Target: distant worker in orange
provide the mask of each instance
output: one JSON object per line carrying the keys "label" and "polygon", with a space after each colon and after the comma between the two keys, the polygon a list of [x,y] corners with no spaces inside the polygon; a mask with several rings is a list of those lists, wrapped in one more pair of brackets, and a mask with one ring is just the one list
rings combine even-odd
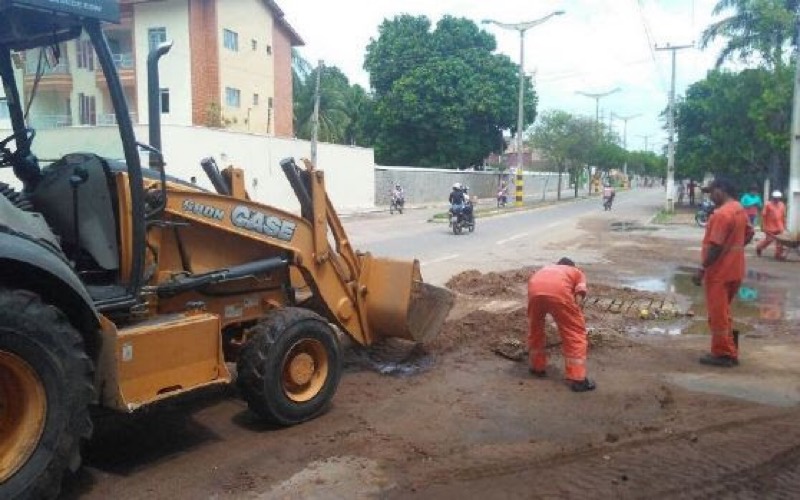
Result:
{"label": "distant worker in orange", "polygon": [[765,234],[765,239],[756,247],[756,253],[760,257],[765,249],[774,242],[776,246],[775,253],[775,260],[786,260],[784,253],[784,246],[775,237],[784,232],[786,227],[786,207],[782,200],[782,193],[776,190],[772,193],[770,202],[764,207],[762,214],[762,229]]}
{"label": "distant worker in orange", "polygon": [[529,331],[528,340],[530,368],[532,374],[539,377],[546,376],[547,355],[546,350],[545,323],[546,316],[550,314],[556,322],[562,342],[562,350],[565,361],[566,371],[565,376],[573,391],[578,392],[592,391],[596,388],[595,383],[586,376],[586,364],[588,342],[584,316],[582,310],[587,291],[585,275],[569,258],[563,258],[555,265],[545,266],[532,275],[528,283],[528,311]]}
{"label": "distant worker in orange", "polygon": [[709,327],[711,331],[711,353],[700,358],[700,363],[713,366],[730,367],[738,365],[738,347],[734,335],[730,304],[737,293],[745,274],[744,246],[752,239],[753,231],[746,212],[736,198],[735,186],[727,180],[717,178],[702,192],[708,192],[716,207],[707,224],[702,247],[702,268],[698,270],[692,281],[697,285],[705,282],[705,293]]}

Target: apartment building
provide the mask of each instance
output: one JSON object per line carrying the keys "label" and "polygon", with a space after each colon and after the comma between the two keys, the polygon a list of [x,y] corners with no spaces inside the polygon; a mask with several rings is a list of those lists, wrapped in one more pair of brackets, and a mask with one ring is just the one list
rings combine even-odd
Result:
{"label": "apartment building", "polygon": [[[278,5],[273,0],[121,0],[121,24],[107,26],[105,31],[128,102],[134,124],[147,122],[147,55],[152,48],[167,40],[175,42],[173,48],[159,63],[162,124],[222,127],[236,131],[284,137],[293,137],[293,117],[291,57],[292,47],[302,45],[303,41],[287,21]],[[88,39],[82,39],[62,44],[57,48],[57,64],[41,51],[29,51],[19,60],[23,98],[35,94],[30,115],[35,128],[48,128],[95,125],[113,125],[115,120],[105,80]],[[4,117],[0,110],[0,127]]]}

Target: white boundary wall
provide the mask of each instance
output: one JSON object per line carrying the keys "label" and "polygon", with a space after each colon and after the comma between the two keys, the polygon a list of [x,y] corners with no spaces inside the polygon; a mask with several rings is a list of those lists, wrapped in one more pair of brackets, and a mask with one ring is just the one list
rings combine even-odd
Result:
{"label": "white boundary wall", "polygon": [[[255,201],[299,213],[299,204],[279,165],[280,159],[293,156],[301,167],[300,158],[310,156],[310,145],[308,141],[272,137],[199,127],[162,125],[162,147],[167,165],[166,170],[168,174],[188,181],[195,176],[198,185],[208,189],[212,187],[200,165],[201,158],[213,156],[221,168],[231,164],[244,169],[248,192]],[[318,147],[318,165],[325,173],[327,191],[336,209],[347,212],[372,208],[374,204],[375,175],[373,150],[362,148],[320,143]],[[102,156],[116,158],[120,156],[120,142],[116,127],[72,127],[37,131],[33,149],[41,159],[52,159],[65,152],[94,152]],[[15,186],[19,185],[10,169],[0,169],[0,180]],[[148,134],[146,125],[134,126],[139,142],[147,143]],[[9,135],[11,131],[0,131],[0,135]]]}
{"label": "white boundary wall", "polygon": [[[379,206],[389,205],[389,194],[395,183],[399,183],[405,191],[407,203],[414,204],[436,202],[446,202],[453,184],[457,182],[469,186],[470,195],[482,198],[495,198],[501,180],[507,180],[509,201],[513,201],[515,193],[514,175],[495,172],[460,171],[449,169],[435,169],[408,167],[389,167],[377,166],[375,170],[375,204]],[[541,198],[544,193],[547,198],[555,198],[558,184],[558,173],[550,172],[525,172],[523,187],[525,198]],[[567,172],[562,175],[562,195],[569,196],[573,193],[569,184],[571,178]]]}

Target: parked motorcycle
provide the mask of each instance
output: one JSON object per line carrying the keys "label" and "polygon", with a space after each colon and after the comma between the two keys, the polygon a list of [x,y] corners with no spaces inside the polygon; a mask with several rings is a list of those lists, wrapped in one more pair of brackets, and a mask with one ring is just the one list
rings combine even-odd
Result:
{"label": "parked motorcycle", "polygon": [[394,214],[395,211],[402,215],[404,207],[404,197],[400,196],[392,196],[390,200],[390,207],[389,205],[390,214]]}
{"label": "parked motorcycle", "polygon": [[700,204],[696,213],[695,218],[696,223],[701,227],[705,227],[710,217],[715,209],[715,205],[712,201],[708,200],[703,200]]}
{"label": "parked motorcycle", "polygon": [[452,205],[449,212],[450,216],[449,224],[453,231],[453,233],[457,235],[462,233],[465,228],[470,232],[473,232],[475,228],[475,222],[472,204],[468,202],[462,205]]}

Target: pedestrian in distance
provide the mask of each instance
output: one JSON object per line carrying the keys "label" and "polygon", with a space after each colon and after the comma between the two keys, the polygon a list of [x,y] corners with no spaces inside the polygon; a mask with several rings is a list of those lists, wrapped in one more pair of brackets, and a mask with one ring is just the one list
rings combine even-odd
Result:
{"label": "pedestrian in distance", "polygon": [[720,367],[731,367],[739,365],[738,336],[734,334],[730,305],[737,293],[745,274],[745,262],[744,247],[752,239],[753,231],[744,209],[736,198],[736,191],[734,186],[729,180],[717,178],[702,192],[709,192],[711,199],[717,207],[708,221],[702,247],[702,266],[692,279],[697,286],[704,284],[709,328],[711,332],[711,353],[700,358],[700,363]]}
{"label": "pedestrian in distance", "polygon": [[775,253],[775,259],[781,261],[786,260],[784,253],[784,246],[775,238],[786,230],[786,207],[782,200],[782,193],[776,190],[772,193],[770,202],[764,207],[762,214],[762,229],[765,234],[765,239],[759,243],[756,249],[757,256],[761,256],[763,251],[774,242],[776,246]]}
{"label": "pedestrian in distance", "polygon": [[532,275],[528,283],[528,305],[527,314],[529,325],[528,341],[530,370],[532,374],[538,377],[545,377],[547,361],[545,326],[546,315],[551,315],[556,323],[562,343],[562,351],[565,363],[565,378],[574,392],[584,392],[594,390],[597,385],[586,376],[586,364],[588,341],[584,315],[582,309],[587,293],[586,279],[584,273],[576,267],[573,261],[566,257],[559,260],[557,264],[545,266]]}
{"label": "pedestrian in distance", "polygon": [[763,203],[761,195],[759,193],[759,189],[757,185],[753,184],[748,191],[741,196],[740,202],[748,216],[751,225],[755,226],[758,215],[763,207]]}
{"label": "pedestrian in distance", "polygon": [[688,183],[687,187],[689,202],[690,206],[695,206],[695,194],[696,184],[693,179],[690,179]]}
{"label": "pedestrian in distance", "polygon": [[683,185],[683,181],[679,181],[677,188],[677,192],[678,204],[683,205],[685,194],[686,189],[684,183]]}

